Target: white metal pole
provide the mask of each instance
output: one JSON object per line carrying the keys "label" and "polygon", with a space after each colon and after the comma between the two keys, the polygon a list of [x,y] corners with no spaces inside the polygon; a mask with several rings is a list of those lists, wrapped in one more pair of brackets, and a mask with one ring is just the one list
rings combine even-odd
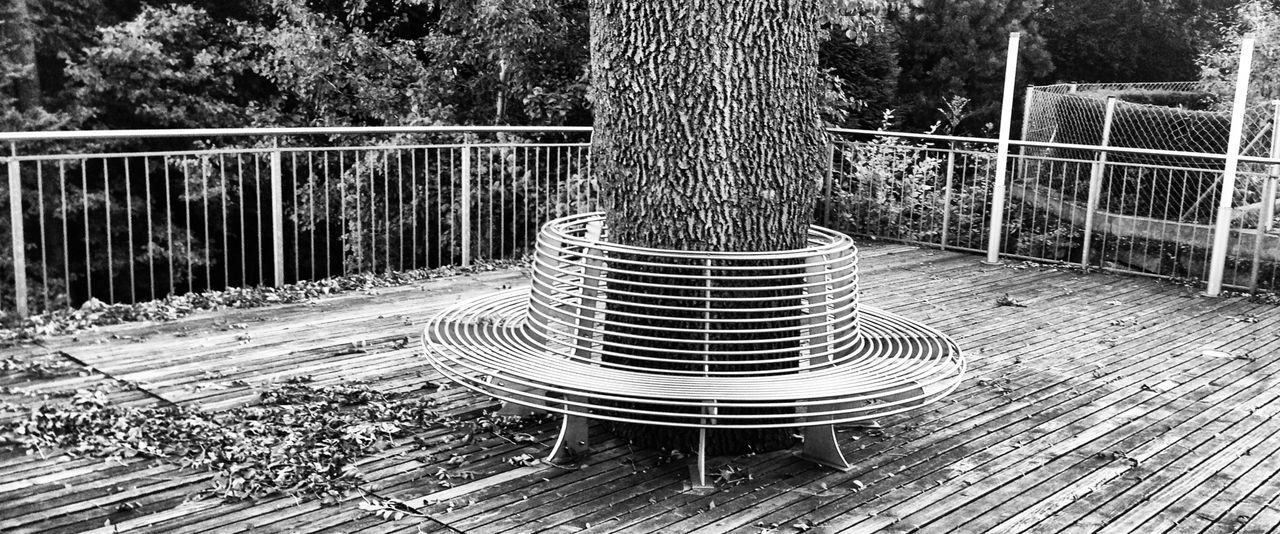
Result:
{"label": "white metal pole", "polygon": [[[1101,183],[1105,172],[1107,157],[1107,151],[1101,150],[1091,170],[1086,214],[1085,231],[1083,238],[1081,266],[1087,270],[1089,266],[1090,251],[1096,211],[1100,200]],[[1114,113],[1117,102],[1116,97],[1112,96],[1106,100],[1101,146],[1105,147],[1109,146],[1110,133],[1114,118]]]}
{"label": "white metal pole", "polygon": [[998,142],[996,158],[996,173],[992,199],[991,216],[986,263],[999,263],[999,249],[1002,238],[1002,227],[1006,190],[1009,144],[1016,75],[1017,58],[1020,36],[1020,32],[1011,32],[1008,46]]}
{"label": "white metal pole", "polygon": [[1245,37],[1241,44],[1241,51],[1224,172],[1214,231],[1214,239],[1210,263],[1210,269],[1207,292],[1209,297],[1218,297],[1221,292],[1225,267],[1227,247],[1230,236],[1235,179],[1239,162],[1243,123],[1254,43],[1254,37]]}
{"label": "white metal pole", "polygon": [[471,266],[471,233],[472,229],[471,214],[471,182],[472,166],[471,155],[472,147],[469,137],[462,146],[461,163],[461,197],[460,201],[461,213],[461,242],[462,266]]}
{"label": "white metal pole", "polygon": [[273,149],[270,153],[270,179],[273,264],[273,287],[280,287],[284,285],[284,242],[283,219],[282,167],[282,161],[278,138],[273,138],[272,143]]}
{"label": "white metal pole", "polygon": [[11,229],[12,260],[14,272],[15,310],[18,317],[27,317],[29,312],[27,304],[27,288],[24,231],[22,212],[22,201],[20,175],[15,143],[10,143],[11,157],[7,165],[8,173],[8,186]]}

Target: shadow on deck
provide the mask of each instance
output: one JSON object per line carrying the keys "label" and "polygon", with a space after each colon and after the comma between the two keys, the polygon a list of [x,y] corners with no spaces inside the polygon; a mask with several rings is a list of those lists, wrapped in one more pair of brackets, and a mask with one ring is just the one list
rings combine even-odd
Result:
{"label": "shadow on deck", "polygon": [[[664,462],[657,451],[633,449],[615,439],[602,439],[577,470],[541,464],[517,467],[505,460],[524,453],[541,457],[555,433],[551,424],[535,428],[533,444],[485,434],[466,444],[441,431],[430,436],[438,454],[419,454],[421,445],[408,438],[356,463],[371,493],[412,503],[426,516],[387,521],[360,509],[359,495],[331,507],[284,497],[249,501],[187,500],[207,484],[212,475],[142,458],[113,462],[45,450],[45,456],[0,451],[0,531],[125,531],[560,532],[897,532],[922,531],[1276,532],[1280,527],[1280,309],[1235,298],[1205,299],[1192,290],[1150,280],[1034,267],[980,265],[976,256],[893,245],[864,245],[861,263],[865,302],[927,323],[953,336],[970,357],[971,373],[952,397],[917,414],[883,420],[883,432],[853,429],[841,434],[843,448],[856,469],[844,474],[813,465],[784,452],[720,460],[749,471],[750,478],[709,493],[687,492],[684,462]],[[190,404],[215,412],[255,402],[259,386],[306,374],[322,385],[361,379],[384,391],[416,391],[437,378],[419,355],[419,325],[436,310],[458,299],[528,282],[519,271],[500,271],[285,306],[201,314],[173,323],[117,326],[5,352],[69,359],[99,372],[47,381],[0,375],[8,417],[42,402],[40,394],[128,382],[138,388],[113,388],[112,401],[131,405]],[[488,400],[455,388],[423,393],[437,396],[442,410],[470,417],[495,406]],[[452,454],[464,454],[475,478],[446,489],[435,474]],[[995,306],[1005,293],[1027,307]]]}

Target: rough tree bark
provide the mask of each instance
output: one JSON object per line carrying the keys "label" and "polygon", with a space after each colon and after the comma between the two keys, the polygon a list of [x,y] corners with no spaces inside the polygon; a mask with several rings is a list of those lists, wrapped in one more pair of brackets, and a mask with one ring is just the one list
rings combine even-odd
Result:
{"label": "rough tree bark", "polygon": [[[595,122],[592,144],[593,172],[599,179],[604,192],[610,241],[648,247],[688,250],[751,251],[803,248],[823,170],[824,138],[817,107],[820,91],[817,63],[820,0],[688,0],[681,2],[637,2],[618,0],[593,0],[590,5],[592,94]],[[791,444],[790,431],[716,433],[709,441],[714,454],[775,448]],[[690,432],[622,427],[619,432],[648,446],[686,446],[693,438]]]}

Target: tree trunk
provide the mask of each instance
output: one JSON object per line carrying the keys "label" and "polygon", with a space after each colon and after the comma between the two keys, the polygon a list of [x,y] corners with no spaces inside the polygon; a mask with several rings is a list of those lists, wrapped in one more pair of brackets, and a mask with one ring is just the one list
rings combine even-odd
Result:
{"label": "tree trunk", "polygon": [[[595,128],[592,141],[593,173],[599,178],[605,198],[610,241],[631,245],[680,250],[757,251],[803,248],[824,166],[824,139],[817,108],[820,86],[817,68],[819,2],[815,0],[692,0],[684,2],[635,2],[616,0],[591,1],[591,73]],[[709,440],[714,454],[775,448],[791,444],[790,431],[720,432]],[[619,432],[652,447],[688,446],[694,433],[624,427]],[[678,299],[680,295],[662,295],[654,299]],[[634,276],[661,276],[658,271]],[[613,303],[616,309],[624,309],[627,303]]]}
{"label": "tree trunk", "polygon": [[25,69],[23,75],[14,82],[14,94],[17,110],[26,111],[39,106],[40,100],[38,73],[36,69],[34,29],[26,0],[7,0],[3,15],[0,19],[0,43],[7,51],[9,62]]}

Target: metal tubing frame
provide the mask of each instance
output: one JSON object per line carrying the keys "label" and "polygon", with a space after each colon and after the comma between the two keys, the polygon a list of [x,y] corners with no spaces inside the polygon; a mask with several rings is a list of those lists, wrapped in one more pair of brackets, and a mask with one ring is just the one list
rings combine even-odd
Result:
{"label": "metal tubing frame", "polygon": [[1249,78],[1255,41],[1253,37],[1245,37],[1241,43],[1240,59],[1227,149],[1214,233],[1214,241],[1210,259],[1208,283],[1206,294],[1212,298],[1221,295],[1228,243],[1230,235],[1235,181],[1240,160],[1240,152],[1243,124],[1243,117],[1246,105]]}
{"label": "metal tubing frame", "polygon": [[[1082,247],[1081,267],[1087,271],[1089,267],[1090,252],[1095,216],[1101,194],[1102,179],[1107,165],[1107,154],[1106,150],[1101,150],[1091,167],[1085,226]],[[1115,96],[1111,96],[1106,100],[1101,146],[1104,147],[1108,146],[1116,106],[1118,101]]]}
{"label": "metal tubing frame", "polygon": [[1007,50],[1003,98],[996,157],[996,176],[992,199],[992,210],[990,216],[990,228],[988,240],[986,263],[999,263],[1000,244],[1003,238],[1002,230],[1007,182],[1008,155],[1010,144],[1010,135],[1020,33],[1011,31]]}
{"label": "metal tubing frame", "polygon": [[[282,165],[280,150],[276,149],[270,152],[270,187],[271,201],[273,284],[276,288],[285,284],[284,265],[284,239],[283,216]],[[278,148],[278,138],[274,138],[272,146]]]}
{"label": "metal tubing frame", "polygon": [[29,313],[27,301],[28,291],[26,272],[25,245],[22,204],[21,178],[17,154],[16,143],[10,142],[10,156],[7,165],[10,225],[12,258],[14,278],[15,312],[19,317],[27,317]]}

